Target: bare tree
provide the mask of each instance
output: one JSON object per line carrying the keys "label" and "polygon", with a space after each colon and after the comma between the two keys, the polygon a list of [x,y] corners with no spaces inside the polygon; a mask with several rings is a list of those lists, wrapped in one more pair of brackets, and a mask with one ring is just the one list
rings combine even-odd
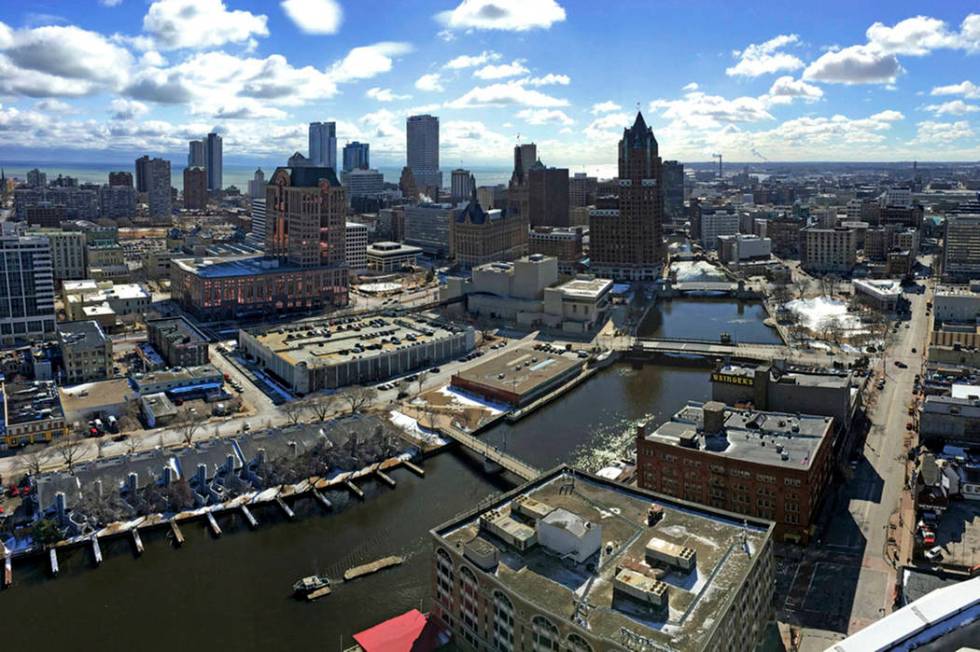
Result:
{"label": "bare tree", "polygon": [[808,287],[808,283],[806,279],[802,275],[798,275],[793,279],[792,284],[794,288],[799,299],[804,299]]}
{"label": "bare tree", "polygon": [[283,414],[289,419],[290,423],[294,425],[298,424],[307,409],[307,406],[304,401],[298,401],[298,400],[285,403],[280,408]]}
{"label": "bare tree", "polygon": [[307,407],[320,422],[325,421],[330,414],[334,411],[334,405],[335,401],[334,397],[325,395],[310,396],[306,401]]}
{"label": "bare tree", "polygon": [[354,414],[360,411],[377,397],[377,391],[372,388],[360,386],[353,386],[338,394],[339,398],[346,403],[350,409],[350,414]]}
{"label": "bare tree", "polygon": [[430,374],[430,371],[422,371],[417,374],[418,392],[420,394],[423,392],[424,384]]}
{"label": "bare tree", "polygon": [[[197,420],[193,414],[186,412],[177,420],[176,428],[183,442],[186,446],[190,446],[193,442],[195,436],[202,426],[201,422]],[[162,434],[161,436],[161,445],[162,443]]]}
{"label": "bare tree", "polygon": [[84,448],[84,441],[82,437],[75,433],[70,433],[57,447],[58,452],[68,469],[69,473],[73,472],[75,463],[77,462]]}
{"label": "bare tree", "polygon": [[133,455],[137,451],[139,444],[139,439],[133,436],[129,436],[126,441],[126,447],[128,455]]}
{"label": "bare tree", "polygon": [[49,461],[52,452],[47,446],[41,445],[33,445],[26,448],[21,454],[25,466],[30,474],[35,475],[40,474],[44,465]]}
{"label": "bare tree", "polygon": [[96,441],[97,453],[97,457],[101,458],[104,457],[105,450],[111,442],[110,438],[104,437],[99,437]]}

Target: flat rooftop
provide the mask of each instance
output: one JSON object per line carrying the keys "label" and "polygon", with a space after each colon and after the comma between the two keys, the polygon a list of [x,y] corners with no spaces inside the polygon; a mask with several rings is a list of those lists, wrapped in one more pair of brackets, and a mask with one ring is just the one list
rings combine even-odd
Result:
{"label": "flat rooftop", "polygon": [[373,357],[392,352],[404,347],[444,340],[462,332],[462,328],[450,325],[416,315],[396,317],[373,317],[361,319],[345,319],[298,323],[268,330],[254,336],[259,344],[292,365],[304,362],[311,366],[324,366]]}
{"label": "flat rooftop", "polygon": [[529,347],[521,347],[500,354],[472,367],[458,372],[456,376],[466,381],[479,384],[498,391],[511,392],[522,395],[552,380],[573,368],[582,366],[583,361],[572,354],[556,354],[543,351],[537,351]]}
{"label": "flat rooftop", "polygon": [[603,278],[576,278],[558,286],[563,294],[568,297],[594,300],[610,290],[613,284],[612,280]]}
{"label": "flat rooftop", "polygon": [[264,257],[220,258],[202,257],[204,258],[176,258],[171,261],[183,270],[197,275],[203,278],[222,278],[263,275],[291,271],[300,271],[306,268],[281,262],[277,259]]}
{"label": "flat rooftop", "polygon": [[87,349],[103,346],[108,338],[99,324],[93,320],[83,320],[79,321],[63,322],[56,324],[62,346],[66,344]]}
{"label": "flat rooftop", "polygon": [[725,405],[723,427],[718,433],[710,434],[703,432],[704,404],[692,401],[646,437],[648,441],[694,449],[719,456],[775,466],[807,470],[825,438],[832,432],[833,419],[828,417],[753,410],[738,410]]}
{"label": "flat rooftop", "polygon": [[63,418],[64,414],[57,386],[51,381],[25,382],[6,383],[3,387],[5,396],[7,425],[17,425],[46,420]]}
{"label": "flat rooftop", "polygon": [[[432,531],[444,545],[470,547],[485,554],[495,550],[500,563],[482,572],[492,576],[516,596],[552,614],[554,622],[567,621],[582,596],[590,608],[580,612],[590,633],[607,639],[611,647],[622,648],[622,628],[675,650],[704,650],[718,621],[718,614],[729,604],[771,536],[770,524],[670,499],[561,467]],[[596,552],[579,563],[555,553],[539,540],[522,551],[481,525],[481,515],[503,520],[515,535],[526,529],[534,530],[537,520],[546,521],[554,513],[564,522],[589,523],[589,529],[599,529],[601,542]],[[667,591],[668,608],[653,609],[613,591],[618,569],[628,570],[633,584],[647,582]],[[647,558],[646,549],[650,543],[662,549],[689,548],[694,552],[695,568],[689,571]],[[654,526],[647,526],[647,515],[652,503],[663,509],[663,516]]]}
{"label": "flat rooftop", "polygon": [[166,339],[184,339],[186,343],[207,343],[209,340],[202,332],[185,318],[183,316],[148,320],[146,324],[147,328],[155,328],[159,330]]}
{"label": "flat rooftop", "polygon": [[210,364],[191,367],[179,367],[171,369],[151,372],[133,376],[133,380],[138,384],[179,382],[183,381],[192,382],[197,381],[201,382],[208,381],[216,377],[221,377],[222,373]]}
{"label": "flat rooftop", "polygon": [[[849,374],[829,373],[816,373],[793,369],[785,371],[781,371],[770,368],[771,382],[785,383],[811,387],[836,388],[844,388],[850,386],[851,382]],[[757,368],[753,366],[736,364],[725,364],[718,369],[717,374],[736,376],[753,379]]]}

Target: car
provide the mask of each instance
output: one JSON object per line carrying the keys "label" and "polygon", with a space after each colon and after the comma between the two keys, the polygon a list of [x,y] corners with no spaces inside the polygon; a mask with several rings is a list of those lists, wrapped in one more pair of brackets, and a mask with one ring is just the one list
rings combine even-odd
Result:
{"label": "car", "polygon": [[235,387],[234,388],[235,392],[238,393],[243,393],[244,389],[243,387],[239,386]]}
{"label": "car", "polygon": [[375,389],[379,391],[383,391],[387,389],[387,385],[385,384],[379,384],[381,385],[377,385]]}
{"label": "car", "polygon": [[936,542],[936,537],[934,532],[930,530],[924,529],[921,532],[923,545],[928,546],[933,546]]}
{"label": "car", "polygon": [[937,561],[942,559],[943,555],[943,551],[941,546],[934,546],[926,551],[924,555],[928,560],[933,561]]}
{"label": "car", "polygon": [[249,422],[244,422],[242,426],[242,430],[244,431],[248,431],[251,430],[251,427]]}
{"label": "car", "polygon": [[906,429],[910,431],[914,429],[914,423],[912,422],[907,422],[906,427]]}
{"label": "car", "polygon": [[885,381],[884,380],[880,380],[876,385],[877,389],[880,390],[884,389],[885,385]]}
{"label": "car", "polygon": [[912,349],[911,347],[911,352],[913,353],[917,353],[917,350],[914,346]]}
{"label": "car", "polygon": [[438,373],[441,371],[440,367],[436,366],[434,367],[433,367],[428,371],[431,373]]}

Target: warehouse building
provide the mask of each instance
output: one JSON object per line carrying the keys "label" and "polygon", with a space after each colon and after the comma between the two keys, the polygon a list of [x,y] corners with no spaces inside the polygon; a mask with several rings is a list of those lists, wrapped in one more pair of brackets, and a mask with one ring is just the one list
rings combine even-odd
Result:
{"label": "warehouse building", "polygon": [[516,406],[526,405],[565,383],[579,374],[584,364],[583,360],[567,354],[556,354],[530,348],[517,348],[503,353],[475,366],[460,371],[451,378],[451,386],[479,395],[489,400]]}

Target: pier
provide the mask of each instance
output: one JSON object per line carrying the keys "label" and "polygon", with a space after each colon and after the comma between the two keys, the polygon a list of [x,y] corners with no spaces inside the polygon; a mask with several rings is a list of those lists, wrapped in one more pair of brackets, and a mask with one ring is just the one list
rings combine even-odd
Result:
{"label": "pier", "polygon": [[408,460],[405,460],[403,463],[408,469],[420,477],[425,477],[425,470]]}
{"label": "pier", "polygon": [[12,585],[13,580],[12,577],[12,558],[10,553],[4,548],[3,552],[4,554],[4,566],[2,580],[0,583],[0,588],[6,588]]}
{"label": "pier", "polygon": [[222,532],[212,512],[208,511],[206,515],[208,523],[215,537],[221,537]]}
{"label": "pier", "polygon": [[103,556],[97,535],[93,535],[91,538],[93,555],[94,561],[97,566],[101,565],[103,560]]}
{"label": "pier", "polygon": [[173,537],[174,542],[177,547],[183,546],[184,542],[184,537],[182,532],[179,526],[175,520],[171,519],[169,522]]}
{"label": "pier", "polygon": [[376,472],[377,477],[384,482],[390,487],[395,488],[396,484],[395,480],[381,470],[379,468]]}
{"label": "pier", "polygon": [[49,549],[49,553],[50,567],[51,575],[55,577],[59,574],[59,565],[56,548],[53,547]]}
{"label": "pier", "polygon": [[136,553],[138,556],[143,554],[144,550],[144,546],[141,537],[137,528],[132,528],[132,536],[135,548]]}
{"label": "pier", "polygon": [[293,511],[285,502],[280,496],[275,497],[275,501],[290,520],[295,517],[295,513]]}
{"label": "pier", "polygon": [[348,490],[359,498],[363,500],[365,496],[364,492],[359,487],[349,480],[345,480],[344,483]]}
{"label": "pier", "polygon": [[328,511],[332,510],[333,506],[329,499],[317,490],[313,489],[312,491],[313,495],[322,506]]}
{"label": "pier", "polygon": [[258,524],[257,520],[249,509],[246,504],[242,504],[240,508],[243,515],[249,524],[252,529],[258,528]]}

